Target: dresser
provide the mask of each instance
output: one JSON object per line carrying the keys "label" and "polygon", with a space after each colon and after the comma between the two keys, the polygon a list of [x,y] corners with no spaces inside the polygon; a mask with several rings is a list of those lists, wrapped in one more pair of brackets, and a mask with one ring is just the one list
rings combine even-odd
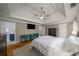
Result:
{"label": "dresser", "polygon": [[29,45],[32,41],[30,40],[25,40],[27,41],[18,42],[14,44],[11,44],[7,46],[7,56],[13,56],[13,53],[14,49],[17,49],[22,47],[25,46]]}

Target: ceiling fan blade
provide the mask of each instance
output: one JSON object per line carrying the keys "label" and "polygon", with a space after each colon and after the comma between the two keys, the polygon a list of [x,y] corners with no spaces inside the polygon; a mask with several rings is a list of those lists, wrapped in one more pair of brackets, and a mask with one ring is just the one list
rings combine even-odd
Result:
{"label": "ceiling fan blade", "polygon": [[40,15],[34,14],[35,16],[39,16]]}
{"label": "ceiling fan blade", "polygon": [[36,18],[39,19],[41,18]]}
{"label": "ceiling fan blade", "polygon": [[41,7],[41,12],[43,9],[43,7]]}
{"label": "ceiling fan blade", "polygon": [[45,14],[45,11],[42,11],[42,14]]}
{"label": "ceiling fan blade", "polygon": [[44,19],[46,19],[45,16]]}
{"label": "ceiling fan blade", "polygon": [[46,15],[44,16],[49,17],[51,15]]}

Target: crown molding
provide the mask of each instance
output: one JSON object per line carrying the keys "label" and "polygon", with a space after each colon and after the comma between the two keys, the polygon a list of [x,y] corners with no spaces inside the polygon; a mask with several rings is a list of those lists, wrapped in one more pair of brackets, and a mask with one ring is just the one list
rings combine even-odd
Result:
{"label": "crown molding", "polygon": [[66,23],[73,22],[73,20],[60,20],[58,21],[57,19],[57,21],[46,23],[43,25],[49,25],[58,24],[62,24]]}
{"label": "crown molding", "polygon": [[8,21],[15,22],[26,23],[30,23],[40,25],[49,25],[56,24],[60,24],[65,23],[72,22],[74,21],[69,19],[69,20],[64,19],[66,20],[58,20],[60,21],[56,20],[58,21],[54,21],[47,23],[42,23],[44,24],[40,23],[37,23],[35,22],[22,19],[10,17],[0,17],[0,20],[3,21]]}
{"label": "crown molding", "polygon": [[38,24],[42,24],[40,23],[35,22],[22,19],[18,18],[10,17],[0,17],[1,22],[2,21],[6,21],[15,22],[25,23],[29,23]]}

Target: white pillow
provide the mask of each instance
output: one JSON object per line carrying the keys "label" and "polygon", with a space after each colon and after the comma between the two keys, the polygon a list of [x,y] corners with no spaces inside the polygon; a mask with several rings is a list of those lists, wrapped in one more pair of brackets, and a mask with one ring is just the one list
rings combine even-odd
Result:
{"label": "white pillow", "polygon": [[58,49],[63,50],[63,46],[64,44],[65,38],[56,38],[53,43],[50,43],[50,46],[53,47],[57,48]]}
{"label": "white pillow", "polygon": [[[65,38],[56,38],[54,42],[50,44],[52,45],[49,46],[51,46],[48,51],[49,51],[48,54],[49,55],[61,56],[65,56],[72,55],[68,52],[63,50],[63,46],[64,44]],[[51,49],[50,50],[50,48],[51,48]]]}
{"label": "white pillow", "polygon": [[70,37],[66,39],[64,45],[64,49],[63,47],[64,50],[69,52],[72,53],[72,54],[77,52],[78,50],[79,52],[79,45],[76,44],[76,37]]}

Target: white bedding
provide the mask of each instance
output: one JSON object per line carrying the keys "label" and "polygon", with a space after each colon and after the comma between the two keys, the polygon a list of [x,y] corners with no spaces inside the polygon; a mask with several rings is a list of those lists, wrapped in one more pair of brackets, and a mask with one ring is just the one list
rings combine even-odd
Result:
{"label": "white bedding", "polygon": [[65,40],[64,46],[64,50],[69,52],[69,53],[73,54],[77,52],[79,52],[79,38],[77,37],[72,37],[74,36],[70,37],[69,38]]}
{"label": "white bedding", "polygon": [[50,36],[42,36],[44,37],[40,37],[34,40],[33,39],[32,46],[34,47],[40,51],[43,55],[50,56],[66,56],[64,55],[68,56],[72,54],[68,52],[63,50],[63,46],[64,44],[65,38],[58,38]]}

